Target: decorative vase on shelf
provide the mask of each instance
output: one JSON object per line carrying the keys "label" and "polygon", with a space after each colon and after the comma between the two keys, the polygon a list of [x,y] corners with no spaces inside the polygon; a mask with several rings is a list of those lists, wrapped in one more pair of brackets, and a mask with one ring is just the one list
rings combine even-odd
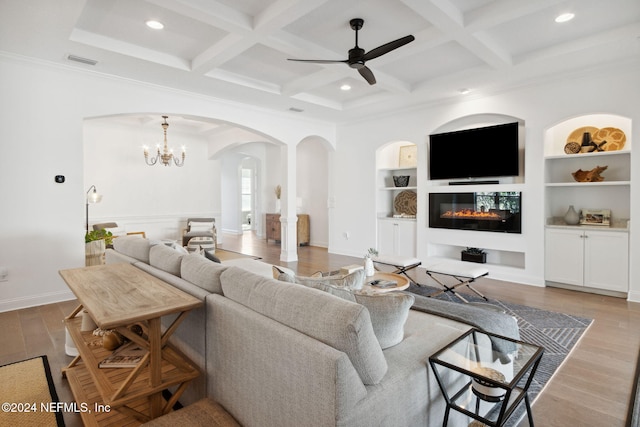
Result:
{"label": "decorative vase on shelf", "polygon": [[275,204],[275,211],[276,213],[280,213],[281,211],[281,201],[280,199],[276,199]]}
{"label": "decorative vase on shelf", "polygon": [[570,205],[568,210],[564,217],[564,220],[566,224],[571,225],[575,225],[579,224],[580,218],[573,205]]}

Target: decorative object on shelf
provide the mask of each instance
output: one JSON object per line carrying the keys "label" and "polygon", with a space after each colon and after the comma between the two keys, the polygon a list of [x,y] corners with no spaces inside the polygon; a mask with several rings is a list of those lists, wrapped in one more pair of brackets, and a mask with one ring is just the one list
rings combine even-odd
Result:
{"label": "decorative object on shelf", "polygon": [[275,210],[276,214],[281,212],[281,192],[282,190],[281,185],[277,185],[274,190],[275,195],[276,195]]}
{"label": "decorative object on shelf", "polygon": [[375,273],[375,271],[372,258],[375,256],[378,256],[378,251],[374,248],[369,248],[367,253],[365,254],[364,259],[365,260],[364,264],[364,268],[365,276],[373,276]]}
{"label": "decorative object on shelf", "polygon": [[599,144],[595,143],[592,138],[590,132],[584,132],[581,145],[581,152],[588,152],[605,151],[602,147],[607,141],[602,142]]}
{"label": "decorative object on shelf", "polygon": [[624,146],[626,141],[626,137],[625,133],[621,130],[617,128],[610,127],[606,127],[598,130],[592,134],[593,142],[599,145],[603,145],[604,151],[616,151],[621,150]]}
{"label": "decorative object on shelf", "polygon": [[581,145],[583,141],[584,134],[586,133],[593,134],[598,131],[598,128],[593,126],[586,126],[575,129],[571,132],[567,138],[566,142],[569,143],[573,142]]}
{"label": "decorative object on shelf", "polygon": [[578,182],[600,182],[605,179],[600,174],[608,168],[608,166],[599,167],[601,166],[597,166],[589,171],[584,171],[580,169],[572,173],[573,178]]}
{"label": "decorative object on shelf", "polygon": [[591,209],[582,209],[580,215],[580,225],[589,225],[610,226],[611,211],[608,209],[593,210]]}
{"label": "decorative object on shelf", "polygon": [[579,143],[571,141],[572,142],[567,142],[564,147],[564,152],[567,154],[576,154],[580,152],[581,145]]}
{"label": "decorative object on shelf", "polygon": [[410,176],[406,175],[407,176],[393,176],[393,179],[395,187],[407,187],[409,182]]}
{"label": "decorative object on shelf", "polygon": [[417,215],[417,195],[415,191],[409,190],[404,190],[397,195],[394,200],[394,208],[398,214]]}
{"label": "decorative object on shelf", "polygon": [[564,220],[566,224],[571,225],[578,225],[580,222],[580,216],[576,210],[575,210],[573,205],[570,205],[569,208],[564,216]]}
{"label": "decorative object on shelf", "polygon": [[461,260],[464,261],[479,263],[486,263],[486,253],[483,249],[472,247],[468,247],[461,252]]}
{"label": "decorative object on shelf", "polygon": [[399,167],[417,167],[417,145],[407,145],[399,147]]}
{"label": "decorative object on shelf", "polygon": [[567,142],[564,148],[565,154],[588,153],[606,151],[617,151],[623,149],[626,141],[626,135],[622,130],[612,127],[599,128],[591,126],[587,126],[578,128],[571,132],[567,138]]}
{"label": "decorative object on shelf", "polygon": [[167,129],[169,125],[166,120],[169,116],[162,116],[165,121],[161,124],[164,134],[164,144],[162,153],[158,144],[157,148],[157,152],[156,156],[149,160],[149,151],[147,146],[143,146],[145,161],[149,166],[155,165],[159,159],[164,166],[171,166],[172,161],[177,167],[183,167],[186,155],[186,150],[184,146],[182,147],[181,160],[178,160],[173,154],[173,150],[168,148],[167,137]]}
{"label": "decorative object on shelf", "polygon": [[113,351],[122,345],[125,341],[123,336],[119,333],[115,331],[105,331],[105,334],[103,336],[103,347],[107,350]]}

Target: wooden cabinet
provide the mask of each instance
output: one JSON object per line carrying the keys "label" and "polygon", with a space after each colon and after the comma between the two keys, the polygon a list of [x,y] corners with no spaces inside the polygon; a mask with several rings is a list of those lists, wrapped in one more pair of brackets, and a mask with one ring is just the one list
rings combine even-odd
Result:
{"label": "wooden cabinet", "polygon": [[378,253],[385,254],[411,257],[415,257],[416,253],[416,223],[414,220],[392,219],[386,219],[378,218]]}
{"label": "wooden cabinet", "polygon": [[269,240],[273,240],[277,242],[281,241],[281,231],[280,214],[266,214],[266,237],[267,241]]}
{"label": "wooden cabinet", "polygon": [[[266,214],[266,240],[273,240],[279,243],[281,240],[281,231],[280,214]],[[297,229],[297,245],[309,245],[310,241],[310,219],[308,214],[298,214]]]}
{"label": "wooden cabinet", "polygon": [[628,292],[629,266],[628,233],[624,231],[604,231],[589,229],[547,228],[545,238],[545,281],[556,283],[610,291]]}

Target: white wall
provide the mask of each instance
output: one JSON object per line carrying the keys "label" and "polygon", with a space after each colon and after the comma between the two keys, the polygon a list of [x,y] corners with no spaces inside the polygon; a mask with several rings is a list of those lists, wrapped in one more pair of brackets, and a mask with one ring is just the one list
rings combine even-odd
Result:
{"label": "white wall", "polygon": [[[395,112],[390,115],[339,127],[337,149],[331,160],[332,178],[330,200],[335,201],[335,207],[331,209],[330,251],[360,257],[367,248],[375,245],[376,222],[375,189],[375,151],[390,141],[405,140],[418,143],[418,213],[417,224],[418,258],[425,259],[432,255],[431,242],[445,240],[454,244],[520,251],[524,253],[524,268],[514,269],[493,268],[492,277],[514,280],[542,286],[544,274],[544,212],[543,141],[545,130],[557,123],[572,117],[595,113],[611,113],[631,118],[635,125],[629,139],[639,140],[640,106],[637,101],[640,96],[640,78],[636,66],[626,69],[605,69],[591,75],[576,75],[539,85],[517,88],[507,92],[483,96],[479,94],[460,98],[445,105],[422,107]],[[525,181],[517,186],[523,193],[523,235],[501,235],[497,233],[432,230],[428,228],[426,206],[428,194],[427,181],[427,136],[446,123],[474,114],[490,114],[511,116],[523,119],[525,126]],[[640,233],[631,236],[631,296],[640,301],[640,285],[635,279],[640,277],[640,265],[632,261],[640,249]],[[640,185],[631,187],[631,223],[640,222]],[[632,154],[632,181],[636,182],[640,175],[639,154]]]}
{"label": "white wall", "polygon": [[298,213],[310,214],[310,244],[313,246],[328,247],[329,226],[327,205],[328,193],[328,180],[324,178],[328,176],[328,148],[324,142],[316,139],[309,139],[300,143],[297,148],[296,164],[297,168],[297,196],[299,204]]}
{"label": "white wall", "polygon": [[[83,144],[83,128],[85,119],[120,114],[160,111],[170,116],[177,114],[214,118],[245,126],[286,145],[294,145],[311,135],[318,135],[335,145],[335,125],[281,113],[276,113],[198,95],[100,75],[70,67],[62,67],[0,53],[0,71],[1,115],[0,138],[3,154],[0,158],[0,265],[8,269],[8,281],[0,282],[0,312],[71,298],[71,294],[57,272],[61,269],[84,266],[85,193],[88,187],[84,179]],[[63,185],[54,182],[54,175],[66,175],[66,181]],[[104,205],[113,195],[99,188],[105,194]],[[92,213],[99,216],[98,205],[92,205]],[[141,161],[137,152],[134,161]]]}
{"label": "white wall", "polygon": [[89,204],[89,223],[115,221],[128,232],[135,231],[144,231],[149,239],[180,239],[188,216],[215,217],[220,209],[219,186],[217,161],[209,160],[207,156],[207,142],[203,137],[183,132],[169,120],[168,142],[170,147],[178,149],[183,145],[188,149],[184,167],[156,165],[148,166],[143,159],[142,146],[147,144],[152,152],[158,142],[162,143],[163,135],[160,125],[151,126],[147,124],[130,125],[122,123],[119,117],[84,120],[84,185],[87,189],[93,184],[103,196],[101,203]]}

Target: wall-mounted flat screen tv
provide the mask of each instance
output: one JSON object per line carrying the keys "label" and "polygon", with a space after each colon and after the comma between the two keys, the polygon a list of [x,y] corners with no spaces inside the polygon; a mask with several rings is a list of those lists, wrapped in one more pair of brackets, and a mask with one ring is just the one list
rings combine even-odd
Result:
{"label": "wall-mounted flat screen tv", "polygon": [[518,122],[463,130],[429,135],[429,179],[434,180],[485,178],[519,176],[519,129]]}

